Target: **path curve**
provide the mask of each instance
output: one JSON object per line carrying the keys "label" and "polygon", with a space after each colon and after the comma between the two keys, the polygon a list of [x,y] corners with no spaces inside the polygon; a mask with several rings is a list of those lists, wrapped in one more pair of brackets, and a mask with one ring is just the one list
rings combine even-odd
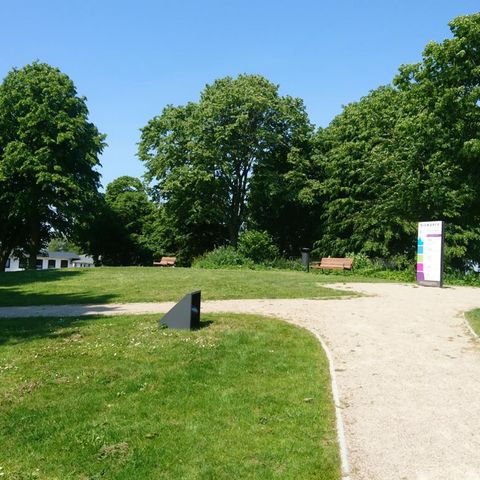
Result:
{"label": "path curve", "polygon": [[[308,329],[324,341],[332,353],[346,433],[352,480],[480,480],[480,341],[472,335],[465,322],[463,312],[480,306],[480,289],[460,287],[442,289],[395,284],[338,284],[331,287],[365,293],[363,297],[327,300],[239,300],[202,302],[202,312],[243,312],[278,317]],[[112,314],[141,313],[159,313],[167,311],[174,303],[155,304],[91,305],[36,307],[0,307],[0,316]]]}

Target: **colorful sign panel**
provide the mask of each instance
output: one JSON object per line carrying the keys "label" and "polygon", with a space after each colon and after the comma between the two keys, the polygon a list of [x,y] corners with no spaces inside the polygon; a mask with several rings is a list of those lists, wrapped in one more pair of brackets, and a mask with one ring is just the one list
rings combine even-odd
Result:
{"label": "colorful sign panel", "polygon": [[417,281],[422,284],[433,286],[442,286],[443,276],[443,255],[444,233],[444,221],[432,221],[430,222],[419,222],[418,227],[417,254],[417,264],[416,268],[417,274]]}

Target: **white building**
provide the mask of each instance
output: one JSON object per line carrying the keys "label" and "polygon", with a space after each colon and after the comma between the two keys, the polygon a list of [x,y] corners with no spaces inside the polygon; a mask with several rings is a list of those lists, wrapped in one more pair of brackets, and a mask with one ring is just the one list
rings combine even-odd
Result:
{"label": "white building", "polygon": [[[48,252],[43,252],[37,256],[37,270],[46,269],[70,268],[75,267],[77,268],[94,267],[94,263],[93,258],[85,255],[80,255],[73,252],[60,252],[46,251]],[[11,257],[7,261],[5,271],[8,272],[25,270],[28,259],[26,258]]]}

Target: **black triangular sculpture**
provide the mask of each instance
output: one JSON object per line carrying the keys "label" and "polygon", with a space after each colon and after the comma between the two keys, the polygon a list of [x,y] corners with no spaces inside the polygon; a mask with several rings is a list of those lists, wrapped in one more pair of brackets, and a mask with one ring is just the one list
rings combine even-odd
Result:
{"label": "black triangular sculpture", "polygon": [[201,291],[196,291],[188,294],[161,318],[159,322],[159,327],[168,326],[169,328],[182,329],[196,329],[200,328],[200,315]]}

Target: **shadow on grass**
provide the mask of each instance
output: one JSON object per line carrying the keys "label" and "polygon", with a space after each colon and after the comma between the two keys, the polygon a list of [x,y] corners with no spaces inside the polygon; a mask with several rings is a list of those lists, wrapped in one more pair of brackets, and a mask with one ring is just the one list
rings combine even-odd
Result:
{"label": "shadow on grass", "polygon": [[203,328],[207,328],[214,322],[210,320],[206,320],[204,321],[200,321],[200,325],[198,330],[205,329]]}
{"label": "shadow on grass", "polygon": [[19,284],[26,285],[30,283],[54,281],[74,276],[79,276],[85,274],[85,270],[81,269],[46,269],[40,270],[10,272],[0,272],[0,286],[5,287],[17,285]]}
{"label": "shadow on grass", "polygon": [[35,291],[35,286],[37,283],[42,284],[53,282],[59,282],[73,278],[77,279],[86,273],[84,269],[53,269],[51,270],[0,273],[0,306],[49,305],[83,304],[90,303],[108,303],[115,296],[98,293],[79,293],[75,292],[61,293],[57,293],[54,291],[47,293]]}
{"label": "shadow on grass", "polygon": [[[67,340],[71,337],[79,333],[79,329],[84,325],[89,322],[108,319],[112,321],[112,317],[101,315],[86,315],[82,317],[78,315],[66,317],[42,317],[0,318],[0,345],[7,343],[12,344],[19,344],[39,339],[50,339]],[[211,320],[201,320],[199,328],[194,331],[202,330],[211,326],[214,322]],[[159,321],[164,314],[158,314]],[[164,329],[160,326],[159,330]]]}
{"label": "shadow on grass", "polygon": [[[99,316],[87,316],[82,318],[74,317],[51,318],[47,317],[15,318],[0,318],[0,345],[7,343],[14,344],[19,344],[38,339],[45,338],[53,339],[60,338],[66,339],[77,333],[77,329],[87,322],[106,318]],[[72,327],[76,330],[58,332],[58,330]]]}

